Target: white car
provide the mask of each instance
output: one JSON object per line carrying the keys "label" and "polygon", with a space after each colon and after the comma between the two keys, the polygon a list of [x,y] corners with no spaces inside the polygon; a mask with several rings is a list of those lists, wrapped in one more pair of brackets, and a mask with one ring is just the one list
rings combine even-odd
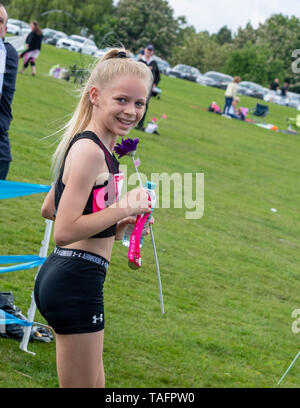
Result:
{"label": "white car", "polygon": [[41,31],[43,32],[43,42],[48,43],[46,44],[56,45],[57,41],[62,38],[67,38],[68,36],[66,33],[49,28],[45,28]]}
{"label": "white car", "polygon": [[[107,53],[110,49],[115,48],[113,47],[106,47],[102,49],[98,49],[96,53],[93,56],[98,59],[99,59]],[[135,57],[133,53],[129,52],[128,54],[129,58],[135,59]]]}
{"label": "white car", "polygon": [[211,78],[202,74],[199,74],[197,77],[196,82],[201,85],[208,86],[210,86],[215,87],[217,83]]}
{"label": "white car", "polygon": [[30,33],[31,31],[31,29],[29,24],[25,22],[20,20],[14,19],[9,18],[7,22],[7,32],[16,35],[26,35]]}
{"label": "white car", "polygon": [[108,52],[111,48],[112,47],[105,47],[107,48],[99,49],[98,49],[94,55],[95,58],[100,58]]}
{"label": "white car", "polygon": [[170,70],[171,68],[169,62],[165,60],[155,55],[154,54],[153,58],[156,62],[158,66],[160,73],[167,74]]}
{"label": "white car", "polygon": [[66,38],[62,38],[57,41],[56,46],[59,48],[63,48],[67,49],[71,51],[79,52],[90,55],[94,55],[97,51],[98,49],[96,45],[93,40],[77,35],[72,35]]}
{"label": "white car", "polygon": [[300,110],[300,94],[299,94],[292,92],[288,92],[287,99],[287,106],[289,106],[298,110],[299,112]]}

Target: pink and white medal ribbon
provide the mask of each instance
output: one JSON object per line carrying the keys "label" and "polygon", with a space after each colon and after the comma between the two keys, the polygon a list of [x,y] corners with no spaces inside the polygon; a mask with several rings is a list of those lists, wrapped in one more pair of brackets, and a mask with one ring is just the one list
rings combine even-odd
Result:
{"label": "pink and white medal ribbon", "polygon": [[[135,227],[130,237],[130,241],[128,253],[128,264],[132,269],[136,269],[140,267],[141,267],[142,262],[140,250],[140,240],[143,229],[145,224],[151,213],[147,213],[145,214],[136,216],[136,220]],[[150,208],[152,208],[150,195],[148,195],[149,207]]]}

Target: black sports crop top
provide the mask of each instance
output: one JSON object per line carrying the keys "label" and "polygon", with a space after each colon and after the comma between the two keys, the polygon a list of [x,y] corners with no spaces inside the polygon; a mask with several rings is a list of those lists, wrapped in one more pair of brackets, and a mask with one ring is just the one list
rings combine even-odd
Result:
{"label": "black sports crop top", "polygon": [[[96,135],[96,134],[90,131],[85,131],[75,136],[70,143],[65,155],[60,171],[59,176],[55,184],[55,208],[57,210],[61,196],[64,190],[65,186],[62,181],[62,178],[64,170],[65,162],[68,152],[75,142],[81,139],[91,139],[102,149],[105,155],[105,160],[109,170],[109,178],[105,181],[103,185],[94,185],[88,198],[83,214],[90,214],[99,211],[115,202],[118,198],[120,196],[123,178],[123,174],[119,172],[119,163],[115,156],[111,154],[108,150]],[[116,235],[116,223],[105,230],[103,230],[90,238],[104,238]]]}

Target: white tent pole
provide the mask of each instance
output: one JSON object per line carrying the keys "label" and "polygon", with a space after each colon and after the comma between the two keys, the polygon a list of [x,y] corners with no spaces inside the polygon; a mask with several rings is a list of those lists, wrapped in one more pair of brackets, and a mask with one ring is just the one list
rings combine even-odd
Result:
{"label": "white tent pole", "polygon": [[300,354],[300,352],[298,352],[296,356],[288,368],[283,375],[279,381],[277,385],[280,385],[283,380],[290,370],[298,358]]}
{"label": "white tent pole", "polygon": [[150,229],[152,242],[154,254],[156,266],[158,282],[160,298],[161,309],[161,313],[164,314],[164,307],[162,289],[161,280],[159,266],[157,255],[156,247],[155,246],[154,235],[152,229],[152,225],[150,225]]}
{"label": "white tent pole", "polygon": [[[158,282],[160,298],[161,312],[162,314],[166,313],[164,311],[164,307],[162,290],[162,286],[161,281],[160,272],[157,254],[152,226],[153,225],[149,224],[152,242],[156,267]],[[143,186],[140,174],[134,160],[134,155],[130,156],[132,157],[133,163],[136,170],[136,171],[139,181],[141,189]]]}
{"label": "white tent pole", "polygon": [[[42,239],[41,246],[39,256],[42,257],[47,257],[50,239],[51,239],[51,235],[53,220],[45,220],[46,226],[43,241]],[[20,349],[31,354],[36,355],[27,349],[28,344],[31,332],[32,326],[25,326],[24,329],[24,333],[23,338],[20,344]],[[36,310],[36,305],[34,297],[34,292],[32,292],[31,297],[31,303],[28,312],[27,321],[33,322]],[[37,274],[42,266],[40,265]],[[35,277],[36,280],[37,273]]]}

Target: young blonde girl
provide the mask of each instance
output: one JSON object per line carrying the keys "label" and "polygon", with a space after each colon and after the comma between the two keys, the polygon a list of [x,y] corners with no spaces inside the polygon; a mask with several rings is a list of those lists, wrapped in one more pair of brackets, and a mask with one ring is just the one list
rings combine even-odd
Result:
{"label": "young blonde girl", "polygon": [[114,240],[121,238],[128,223],[134,222],[134,215],[150,212],[147,192],[141,188],[133,189],[120,200],[120,187],[122,176],[119,172],[117,160],[113,154],[113,148],[119,136],[125,137],[128,133],[142,118],[153,81],[151,72],[145,65],[128,58],[125,49],[112,49],[98,62],[87,81],[76,109],[63,134],[53,158],[53,165],[55,181],[42,206],[43,217],[55,220],[54,231],[55,249],[46,260],[37,277],[35,287],[35,299],[38,308],[55,332],[58,377],[60,387],[105,387],[105,381],[102,357],[104,330],[103,286],[112,251]]}

